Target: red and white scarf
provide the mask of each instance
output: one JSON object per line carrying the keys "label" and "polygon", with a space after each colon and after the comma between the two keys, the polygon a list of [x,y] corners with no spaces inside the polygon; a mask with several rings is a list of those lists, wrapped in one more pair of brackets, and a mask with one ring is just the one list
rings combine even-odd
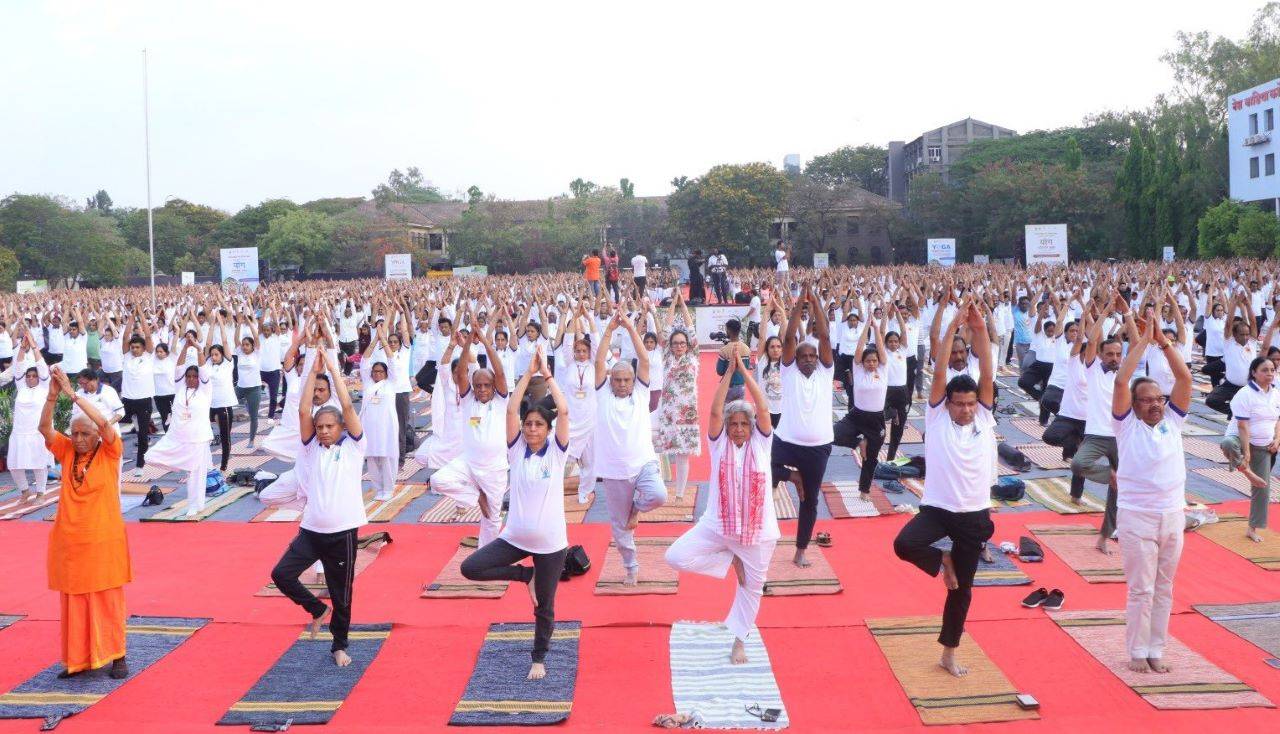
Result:
{"label": "red and white scarf", "polygon": [[749,441],[744,445],[744,466],[734,467],[734,446],[731,440],[727,440],[718,466],[719,512],[722,535],[735,539],[746,546],[756,543],[763,524],[766,479],[763,472],[756,471],[754,453]]}

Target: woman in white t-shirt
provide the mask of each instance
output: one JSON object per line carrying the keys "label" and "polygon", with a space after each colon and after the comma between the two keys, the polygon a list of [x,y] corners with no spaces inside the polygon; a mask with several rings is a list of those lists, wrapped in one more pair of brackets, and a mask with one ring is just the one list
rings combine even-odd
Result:
{"label": "woman in white t-shirt", "polygon": [[780,422],[781,416],[782,394],[781,369],[782,341],[776,336],[770,336],[759,343],[759,350],[755,356],[757,381],[762,387],[766,399],[772,425],[777,426]]}
{"label": "woman in white t-shirt", "polygon": [[[260,354],[257,349],[258,332],[252,321],[247,318],[237,323],[236,330],[236,352],[235,367],[236,373],[235,392],[237,403],[245,406],[249,417],[250,432],[246,449],[253,452],[257,433],[262,381]],[[249,334],[245,336],[244,329],[247,322]]]}
{"label": "woman in white t-shirt", "polygon": [[375,493],[374,500],[389,501],[395,493],[395,477],[399,454],[399,424],[395,406],[395,361],[374,361],[374,348],[381,344],[383,354],[388,354],[386,324],[381,321],[360,360],[359,371],[362,382],[360,417],[366,438],[365,460]]}
{"label": "woman in white t-shirt", "polygon": [[[849,383],[851,390],[849,408],[845,416],[833,425],[834,445],[862,451],[859,490],[864,499],[869,499],[871,484],[885,437],[885,410],[888,388],[886,369],[887,355],[884,349],[885,337],[882,322],[871,320],[862,331],[855,349],[859,359],[851,366]],[[868,337],[872,333],[875,337],[874,346],[867,346]]]}
{"label": "woman in white t-shirt", "polygon": [[157,343],[153,355],[153,365],[152,376],[155,394],[154,399],[155,405],[160,417],[162,431],[167,431],[169,424],[176,391],[174,374],[178,364],[177,358],[173,356],[167,343]]}
{"label": "woman in white t-shirt", "polygon": [[103,374],[103,381],[119,393],[122,387],[123,373],[123,355],[125,350],[123,337],[122,333],[117,333],[114,327],[109,320],[103,328],[100,338],[100,350],[101,370]]}
{"label": "woman in white t-shirt", "polygon": [[234,387],[236,375],[233,362],[227,358],[223,346],[218,344],[214,344],[207,347],[206,369],[212,390],[210,413],[211,419],[217,422],[219,431],[219,442],[222,450],[220,466],[221,471],[226,472],[231,452],[230,433],[233,407],[237,404]]}
{"label": "woman in white t-shirt", "polygon": [[[213,389],[205,358],[193,338],[189,335],[179,347],[179,358],[174,360],[174,371],[170,373],[170,379],[177,382],[172,405],[172,421],[164,436],[147,450],[146,463],[171,471],[187,472],[187,517],[198,515],[204,508],[208,473],[212,463],[210,444],[212,433],[208,418],[211,408]],[[185,367],[180,366],[189,351],[198,363]]]}
{"label": "woman in white t-shirt", "polygon": [[1250,362],[1248,385],[1236,393],[1230,404],[1233,417],[1220,444],[1222,450],[1231,468],[1239,471],[1249,480],[1251,487],[1251,499],[1247,536],[1256,542],[1264,542],[1258,530],[1267,527],[1271,474],[1280,445],[1280,433],[1276,430],[1280,417],[1280,390],[1275,385],[1275,365],[1266,357],[1260,356]]}
{"label": "woman in white t-shirt", "polygon": [[[760,387],[741,360],[734,361],[734,369],[726,371],[712,400],[708,429],[712,468],[707,506],[696,525],[671,544],[665,555],[667,563],[676,569],[724,579],[732,565],[737,576],[737,587],[725,624],[736,638],[729,657],[732,664],[746,664],[745,642],[754,629],[770,560],[780,533],[772,498],[770,463],[773,436],[770,415],[761,408],[768,403]],[[739,400],[724,404],[735,370],[742,377],[755,405]]]}
{"label": "woman in white t-shirt", "polygon": [[595,428],[596,400],[594,365],[593,334],[581,332],[584,324],[593,329],[592,320],[586,316],[580,303],[578,310],[566,326],[569,338],[562,332],[557,343],[559,353],[552,371],[563,388],[568,407],[573,419],[569,426],[568,460],[576,463],[578,474],[578,497],[580,503],[586,503],[588,496],[595,491],[596,475],[594,468],[594,450],[592,440]]}
{"label": "woman in white t-shirt", "polygon": [[[567,551],[567,533],[564,512],[564,474],[570,435],[569,407],[548,366],[543,348],[539,347],[508,401],[506,417],[509,472],[509,507],[505,525],[497,538],[476,550],[461,564],[461,573],[468,579],[481,581],[496,580],[517,581],[528,585],[534,606],[535,629],[529,680],[539,680],[546,676],[544,661],[555,627],[554,602]],[[522,412],[523,398],[535,373],[542,377],[555,404],[554,412],[539,402],[533,402]],[[533,557],[533,568],[517,563],[527,557]]]}
{"label": "woman in white t-shirt", "polygon": [[[50,374],[43,357],[29,330],[20,337],[17,359],[7,366],[2,384],[14,378],[15,392],[11,428],[6,457],[8,469],[20,493],[20,501],[26,501],[45,494],[49,467],[54,460],[39,429],[40,418],[50,390]],[[28,480],[28,470],[32,475],[32,481]],[[22,372],[22,377],[16,377],[16,372]]]}

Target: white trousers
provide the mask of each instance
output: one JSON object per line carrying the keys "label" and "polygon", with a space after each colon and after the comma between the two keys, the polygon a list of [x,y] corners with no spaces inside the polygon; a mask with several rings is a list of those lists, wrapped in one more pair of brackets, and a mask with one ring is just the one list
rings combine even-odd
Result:
{"label": "white trousers", "polygon": [[461,455],[462,449],[460,441],[447,439],[439,434],[433,433],[420,443],[414,453],[415,460],[420,464],[431,469],[439,470]]}
{"label": "white trousers", "polygon": [[636,477],[625,479],[604,479],[605,498],[610,520],[613,539],[624,567],[629,570],[638,569],[633,531],[627,528],[631,513],[635,508],[642,512],[647,512],[663,505],[667,498],[666,487],[662,480],[658,464],[655,460],[645,465]]}
{"label": "white trousers", "polygon": [[736,584],[734,599],[725,621],[726,626],[740,640],[746,641],[753,627],[760,607],[768,567],[776,545],[776,539],[751,545],[744,545],[721,535],[706,524],[699,522],[671,545],[664,556],[668,564],[680,571],[687,571],[723,579],[729,572],[734,557],[741,559],[746,585]]}
{"label": "white trousers", "polygon": [[395,480],[398,461],[393,457],[366,457],[366,461],[371,480],[372,487],[375,491],[375,500],[386,500],[391,498],[395,491]]}
{"label": "white trousers", "polygon": [[567,456],[577,462],[579,474],[578,497],[579,504],[585,503],[590,494],[595,491],[596,475],[594,465],[594,449],[591,437],[587,436],[576,440],[571,438]]}
{"label": "white trousers", "polygon": [[1117,528],[1127,588],[1125,644],[1131,659],[1162,658],[1172,604],[1173,583],[1184,540],[1185,520],[1184,511],[1148,512],[1119,508],[1117,514]]}
{"label": "white trousers", "polygon": [[198,450],[193,451],[186,482],[188,503],[187,514],[194,514],[204,509],[207,486],[207,476],[212,466],[211,454],[207,447],[202,447],[204,451]]}
{"label": "white trousers", "polygon": [[[34,491],[38,495],[45,495],[48,475],[48,468],[31,470],[23,469],[11,469],[10,472],[15,482],[16,487],[23,493]],[[32,472],[32,480],[29,482],[27,474],[28,470]]]}
{"label": "white trousers", "polygon": [[508,488],[508,469],[494,470],[475,467],[464,458],[455,458],[430,476],[430,486],[434,492],[449,497],[463,507],[477,507],[480,493],[484,492],[491,517],[480,516],[478,543],[481,547],[496,538],[501,528],[501,512],[503,500]]}

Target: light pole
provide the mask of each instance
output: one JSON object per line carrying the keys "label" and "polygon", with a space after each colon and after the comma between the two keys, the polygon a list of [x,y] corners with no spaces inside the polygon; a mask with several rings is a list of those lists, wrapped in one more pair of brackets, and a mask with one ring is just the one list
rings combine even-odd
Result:
{"label": "light pole", "polygon": [[149,252],[150,262],[150,280],[152,309],[155,310],[155,298],[156,290],[155,281],[153,217],[151,195],[151,176],[149,138],[149,88],[147,54],[145,47],[142,51],[144,66],[144,132],[146,175],[146,194]]}

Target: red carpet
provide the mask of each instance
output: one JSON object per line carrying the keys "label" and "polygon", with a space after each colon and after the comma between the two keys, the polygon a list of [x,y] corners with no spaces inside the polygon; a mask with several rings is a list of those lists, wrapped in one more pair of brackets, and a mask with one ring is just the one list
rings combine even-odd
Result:
{"label": "red carpet", "polygon": [[[115,694],[61,725],[58,731],[223,732],[213,724],[297,636],[305,615],[284,599],[254,597],[295,530],[285,525],[210,522],[191,524],[128,524],[136,581],[126,589],[131,614],[209,616],[215,622]],[[889,516],[818,523],[835,538],[826,555],[845,587],[841,595],[765,598],[759,621],[795,731],[905,731],[923,728],[864,625],[867,617],[938,614],[943,587],[892,557],[891,540],[905,518]],[[465,685],[488,623],[532,619],[525,589],[513,588],[500,600],[419,599],[422,584],[435,576],[471,527],[388,526],[395,540],[356,582],[354,622],[395,622],[394,631],[370,669],[325,732],[441,731]],[[1157,712],[1113,676],[1041,612],[1019,607],[1027,587],[976,589],[968,630],[1017,687],[1041,700],[1043,720],[967,729],[997,731],[1270,731],[1280,726],[1280,710]],[[720,619],[731,601],[731,582],[684,574],[675,596],[605,597],[592,594],[601,563],[590,574],[560,586],[557,615],[584,621],[578,689],[569,729],[648,732],[651,716],[670,710],[667,625],[680,619]],[[1177,579],[1172,633],[1273,701],[1280,701],[1280,673],[1264,664],[1265,653],[1189,609],[1193,603],[1234,603],[1280,599],[1280,575],[1263,570],[1202,537],[1190,534]],[[0,692],[7,691],[57,659],[57,596],[45,589],[46,523],[0,523],[0,557],[5,557],[6,583],[0,590],[0,611],[29,616],[0,634]],[[1069,609],[1120,608],[1125,586],[1088,584],[1051,554],[1043,564],[1020,566],[1041,586],[1063,588]],[[1028,524],[1072,521],[1050,513],[996,514],[997,540],[1016,539]],[[609,541],[607,525],[571,525],[569,536],[599,562]],[[0,721],[0,732],[32,732],[36,721]],[[682,525],[641,526],[641,535],[678,535]],[[783,522],[783,533],[795,533],[794,522]],[[1243,501],[1228,506],[1242,512]]]}

